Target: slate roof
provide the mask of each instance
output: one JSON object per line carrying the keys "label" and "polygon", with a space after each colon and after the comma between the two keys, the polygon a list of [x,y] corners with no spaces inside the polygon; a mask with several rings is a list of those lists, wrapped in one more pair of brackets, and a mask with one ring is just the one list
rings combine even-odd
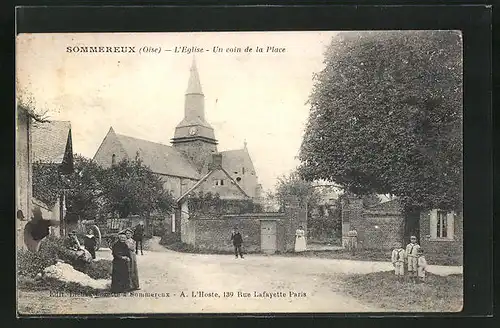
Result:
{"label": "slate roof", "polygon": [[53,163],[60,164],[63,162],[69,135],[71,129],[71,125],[70,121],[49,121],[51,122],[41,123],[33,126],[32,133],[33,162]]}
{"label": "slate roof", "polygon": [[153,172],[161,174],[191,178],[197,180],[201,178],[191,162],[187,158],[174,148],[170,146],[141,139],[131,137],[119,134],[115,134],[128,156],[132,159],[134,159],[138,150],[139,156],[145,165],[150,167]]}

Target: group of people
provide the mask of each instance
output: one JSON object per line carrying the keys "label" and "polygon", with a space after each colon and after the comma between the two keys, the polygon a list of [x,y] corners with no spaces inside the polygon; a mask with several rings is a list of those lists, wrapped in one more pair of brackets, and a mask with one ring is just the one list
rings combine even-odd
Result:
{"label": "group of people", "polygon": [[414,282],[424,282],[426,277],[427,267],[427,262],[424,255],[423,256],[424,251],[417,242],[416,236],[410,236],[410,242],[404,250],[401,243],[392,251],[392,260],[396,277],[400,280],[404,280],[405,274],[405,263],[407,266],[408,277]]}
{"label": "group of people", "polygon": [[142,222],[134,230],[130,229],[126,229],[118,234],[118,240],[112,245],[113,264],[112,273],[111,292],[118,293],[140,290],[139,283],[139,279],[137,261],[137,256],[140,248],[141,255],[143,255],[142,241],[143,241],[144,230]]}

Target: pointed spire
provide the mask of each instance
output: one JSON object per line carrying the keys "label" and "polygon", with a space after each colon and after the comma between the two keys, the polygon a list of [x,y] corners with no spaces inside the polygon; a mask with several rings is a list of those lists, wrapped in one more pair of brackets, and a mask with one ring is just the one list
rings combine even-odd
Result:
{"label": "pointed spire", "polygon": [[199,75],[197,70],[195,57],[193,55],[193,59],[192,64],[190,70],[190,75],[187,89],[186,94],[199,94],[203,95]]}

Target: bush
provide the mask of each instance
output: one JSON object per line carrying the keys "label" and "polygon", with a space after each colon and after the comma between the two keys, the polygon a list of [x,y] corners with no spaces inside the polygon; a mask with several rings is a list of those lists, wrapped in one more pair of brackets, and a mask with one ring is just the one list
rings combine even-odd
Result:
{"label": "bush", "polygon": [[89,263],[85,263],[74,259],[64,246],[63,242],[63,238],[59,238],[50,236],[42,240],[38,253],[22,249],[18,251],[17,260],[18,258],[18,275],[33,278],[39,273],[49,266],[56,264],[58,259],[73,266],[74,269],[84,273],[95,279],[107,279],[111,277],[111,261],[107,260],[100,260]]}
{"label": "bush", "polygon": [[112,267],[112,260],[105,260],[103,259],[101,260],[94,261],[80,268],[79,272],[80,271],[86,274],[94,279],[111,279]]}

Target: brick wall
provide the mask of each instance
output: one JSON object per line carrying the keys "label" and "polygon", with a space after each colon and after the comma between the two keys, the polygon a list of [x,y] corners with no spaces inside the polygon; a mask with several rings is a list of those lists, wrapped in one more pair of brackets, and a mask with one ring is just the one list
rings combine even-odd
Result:
{"label": "brick wall", "polygon": [[463,256],[463,216],[460,214],[455,216],[454,223],[454,236],[453,240],[432,240],[430,229],[430,211],[425,211],[420,214],[420,245],[425,251],[425,253],[436,254],[443,254],[451,256]]}
{"label": "brick wall", "polygon": [[358,247],[365,249],[393,249],[397,243],[402,242],[404,223],[403,217],[401,215],[388,213],[371,212],[365,211],[362,216],[354,219],[352,224],[355,225],[358,235]]}
{"label": "brick wall", "polygon": [[249,252],[260,252],[260,221],[253,218],[247,218],[231,217],[233,218],[213,219],[206,219],[194,220],[196,232],[195,242],[195,246],[202,249],[209,249],[227,251],[232,251],[233,249],[232,241],[230,239],[232,230],[234,226],[238,226],[240,232],[243,238],[243,243],[244,251]]}

